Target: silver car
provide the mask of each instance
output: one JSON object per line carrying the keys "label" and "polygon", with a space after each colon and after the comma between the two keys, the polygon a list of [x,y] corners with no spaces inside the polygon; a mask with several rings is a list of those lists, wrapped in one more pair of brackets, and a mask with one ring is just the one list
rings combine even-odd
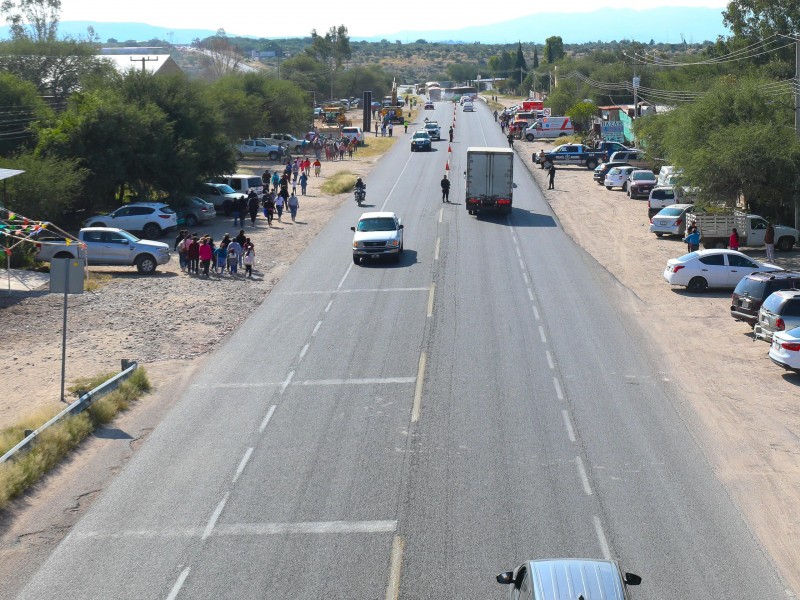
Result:
{"label": "silver car", "polygon": [[353,251],[353,263],[358,264],[365,258],[378,258],[387,257],[398,263],[403,250],[403,233],[404,225],[394,212],[369,212],[361,215],[357,225],[351,228],[354,233],[352,245]]}
{"label": "silver car", "polygon": [[512,571],[499,574],[496,578],[497,582],[509,586],[509,597],[513,600],[558,600],[583,598],[587,599],[628,600],[627,586],[640,585],[641,577],[632,573],[622,573],[617,563],[613,561],[588,559],[547,559],[526,562]]}
{"label": "silver car", "polygon": [[650,232],[659,237],[666,234],[679,236],[683,237],[685,235],[687,214],[693,211],[693,204],[674,204],[664,208],[651,218]]}
{"label": "silver car", "polygon": [[781,290],[772,293],[762,304],[758,314],[758,320],[754,327],[754,337],[771,342],[774,333],[800,327],[800,290]]}
{"label": "silver car", "polygon": [[625,166],[623,167],[616,167],[611,169],[606,175],[604,182],[606,189],[610,190],[615,187],[620,187],[623,192],[627,190],[629,174],[637,168],[633,166]]}

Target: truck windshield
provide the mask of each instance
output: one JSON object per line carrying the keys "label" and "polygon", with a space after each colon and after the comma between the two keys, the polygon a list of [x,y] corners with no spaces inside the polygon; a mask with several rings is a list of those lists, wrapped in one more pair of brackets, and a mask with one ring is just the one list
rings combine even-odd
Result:
{"label": "truck windshield", "polygon": [[366,232],[379,231],[394,231],[396,228],[394,220],[390,218],[372,218],[368,219],[363,219],[358,222],[358,231]]}

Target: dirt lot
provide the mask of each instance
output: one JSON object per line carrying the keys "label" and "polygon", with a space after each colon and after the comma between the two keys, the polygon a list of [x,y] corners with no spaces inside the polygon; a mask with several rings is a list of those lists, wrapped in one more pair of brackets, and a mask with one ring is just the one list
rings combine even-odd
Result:
{"label": "dirt lot", "polygon": [[[665,370],[690,402],[688,420],[719,477],[730,490],[764,547],[774,558],[791,588],[800,593],[800,484],[800,405],[800,375],[788,374],[768,360],[768,343],[752,340],[748,326],[729,317],[730,293],[724,290],[695,296],[680,288],[671,288],[661,277],[667,259],[685,254],[685,245],[676,237],[657,238],[649,230],[646,200],[632,200],[619,190],[610,191],[592,181],[592,172],[582,167],[558,167],[554,190],[548,190],[545,172],[531,162],[532,153],[553,147],[556,143],[519,141],[514,144],[539,185],[567,233],[641,300],[623,308],[634,312],[652,335],[652,346],[663,358]],[[800,269],[800,252],[778,253],[776,263],[785,268]],[[744,251],[757,260],[765,260],[764,250]]]}

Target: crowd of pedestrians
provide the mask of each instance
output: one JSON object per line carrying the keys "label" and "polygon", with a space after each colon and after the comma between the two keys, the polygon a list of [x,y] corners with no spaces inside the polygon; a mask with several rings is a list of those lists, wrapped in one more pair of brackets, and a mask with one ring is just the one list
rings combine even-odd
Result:
{"label": "crowd of pedestrians", "polygon": [[241,229],[238,234],[233,238],[226,232],[218,246],[209,234],[201,236],[196,233],[190,233],[186,230],[181,230],[176,238],[173,248],[178,254],[181,271],[194,276],[209,278],[213,275],[221,277],[227,274],[232,277],[237,276],[242,268],[244,277],[252,278],[255,261],[255,247],[250,238],[245,235],[245,231]]}

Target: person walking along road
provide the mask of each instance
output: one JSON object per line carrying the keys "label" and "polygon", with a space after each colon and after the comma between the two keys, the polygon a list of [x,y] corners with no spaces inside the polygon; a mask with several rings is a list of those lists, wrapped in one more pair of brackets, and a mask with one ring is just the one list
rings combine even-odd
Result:
{"label": "person walking along road", "polygon": [[556,172],[556,170],[555,166],[551,164],[548,170],[548,176],[549,180],[548,189],[554,189],[554,180]]}

